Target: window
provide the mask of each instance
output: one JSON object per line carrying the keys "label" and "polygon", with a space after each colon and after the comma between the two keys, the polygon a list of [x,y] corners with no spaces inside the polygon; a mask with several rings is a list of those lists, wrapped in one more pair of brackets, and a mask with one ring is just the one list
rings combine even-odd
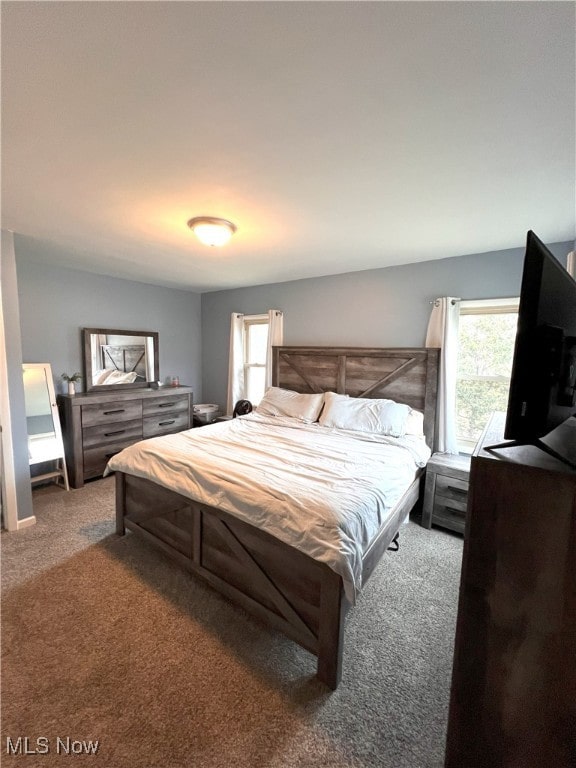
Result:
{"label": "window", "polygon": [[506,411],[518,314],[519,299],[494,299],[475,301],[461,301],[460,307],[457,380],[456,387],[456,431],[459,451],[471,453],[493,411]]}
{"label": "window", "polygon": [[283,345],[283,313],[276,309],[270,309],[267,313],[250,315],[235,312],[231,314],[229,371],[227,399],[227,413],[231,415],[238,400],[247,399],[255,405],[259,403],[266,389],[272,383],[272,347]]}
{"label": "window", "polygon": [[267,348],[269,328],[268,315],[259,316],[245,316],[243,320],[244,356],[244,397],[249,400],[256,406],[263,397],[266,387],[266,368]]}

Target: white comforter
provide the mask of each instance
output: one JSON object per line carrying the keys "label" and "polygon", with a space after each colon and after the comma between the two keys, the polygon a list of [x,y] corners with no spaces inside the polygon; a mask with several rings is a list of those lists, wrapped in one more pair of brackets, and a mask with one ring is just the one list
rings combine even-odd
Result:
{"label": "white comforter", "polygon": [[342,576],[347,597],[353,603],[361,585],[362,553],[414,478],[417,468],[425,465],[431,453],[423,439],[416,437],[394,438],[328,428],[315,424],[305,425],[292,418],[268,417],[253,413],[244,417],[167,436],[144,440],[125,449],[110,460],[108,468],[146,478],[186,496],[230,513],[326,564]]}

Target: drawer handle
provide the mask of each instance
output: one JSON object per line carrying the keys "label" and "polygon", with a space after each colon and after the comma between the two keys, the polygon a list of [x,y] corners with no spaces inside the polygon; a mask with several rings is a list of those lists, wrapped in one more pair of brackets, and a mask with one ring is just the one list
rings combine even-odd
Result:
{"label": "drawer handle", "polygon": [[445,506],[446,511],[453,514],[461,517],[464,513],[460,510],[455,509],[449,506]]}
{"label": "drawer handle", "polygon": [[159,426],[163,426],[170,425],[175,423],[175,419],[174,419],[166,421],[160,422],[159,421]]}
{"label": "drawer handle", "polygon": [[457,494],[459,494],[465,496],[468,492],[467,490],[455,487],[448,484],[447,489]]}
{"label": "drawer handle", "polygon": [[120,451],[120,450],[116,451],[113,451],[115,452],[105,454],[105,458],[108,459],[121,452]]}
{"label": "drawer handle", "polygon": [[105,411],[104,410],[103,415],[111,415],[125,412],[125,409],[115,409],[117,410]]}
{"label": "drawer handle", "polygon": [[178,403],[161,403],[163,404],[158,404],[157,407],[160,408],[173,407]]}
{"label": "drawer handle", "polygon": [[120,430],[104,433],[104,436],[108,437],[111,436],[115,435],[122,434],[127,431],[125,429],[121,429],[123,430]]}

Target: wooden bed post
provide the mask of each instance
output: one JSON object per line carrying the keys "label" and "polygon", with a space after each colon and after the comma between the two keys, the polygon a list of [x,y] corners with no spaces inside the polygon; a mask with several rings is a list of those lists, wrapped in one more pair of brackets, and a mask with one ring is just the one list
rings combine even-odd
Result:
{"label": "wooden bed post", "polygon": [[327,567],[322,580],[320,604],[320,619],[318,641],[317,677],[334,691],[341,680],[342,668],[345,615],[348,604],[343,592],[343,586],[341,577]]}
{"label": "wooden bed post", "polygon": [[126,508],[126,489],[125,476],[123,472],[115,472],[116,486],[116,531],[117,535],[121,536],[125,534],[125,526],[124,519]]}

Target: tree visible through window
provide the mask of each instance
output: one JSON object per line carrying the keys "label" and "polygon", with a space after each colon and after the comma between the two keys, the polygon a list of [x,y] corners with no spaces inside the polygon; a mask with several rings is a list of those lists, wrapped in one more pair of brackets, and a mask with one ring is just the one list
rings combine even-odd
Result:
{"label": "tree visible through window", "polygon": [[460,450],[469,452],[473,449],[493,411],[505,411],[507,406],[517,322],[518,299],[486,301],[462,301],[460,308],[458,360],[456,395],[457,437]]}

